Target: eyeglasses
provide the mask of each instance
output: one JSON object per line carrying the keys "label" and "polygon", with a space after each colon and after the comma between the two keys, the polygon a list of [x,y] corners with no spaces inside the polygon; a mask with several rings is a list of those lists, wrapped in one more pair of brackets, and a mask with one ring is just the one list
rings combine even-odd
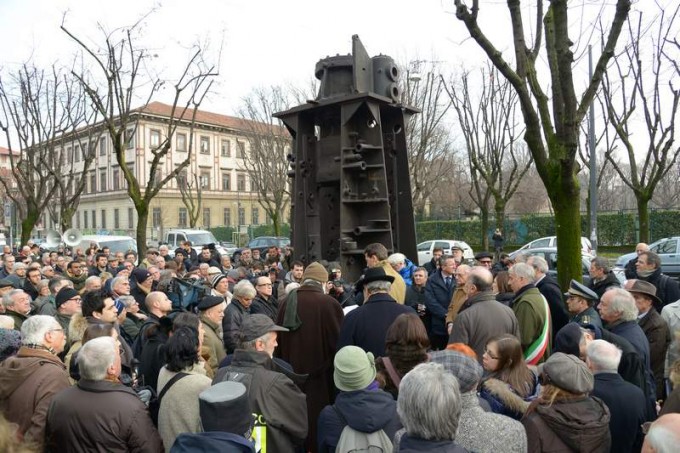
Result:
{"label": "eyeglasses", "polygon": [[79,303],[82,303],[82,299],[81,297],[78,297],[74,298],[68,299],[68,301],[75,301]]}
{"label": "eyeglasses", "polygon": [[59,328],[55,329],[50,329],[49,332],[64,332],[64,329],[62,328]]}
{"label": "eyeglasses", "polygon": [[482,261],[478,261],[482,264],[490,264],[493,262],[490,260],[480,260]]}
{"label": "eyeglasses", "polygon": [[484,353],[486,355],[491,359],[494,360],[499,360],[500,358],[501,357],[495,356],[488,350],[490,349],[485,348]]}

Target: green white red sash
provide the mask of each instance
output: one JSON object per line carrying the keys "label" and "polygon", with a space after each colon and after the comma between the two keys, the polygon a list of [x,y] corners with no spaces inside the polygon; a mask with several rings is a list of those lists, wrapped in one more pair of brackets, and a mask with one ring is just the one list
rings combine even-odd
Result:
{"label": "green white red sash", "polygon": [[536,365],[543,356],[548,346],[549,342],[550,321],[551,319],[549,306],[545,297],[541,294],[546,315],[544,324],[540,335],[528,348],[525,352],[525,360],[528,365]]}

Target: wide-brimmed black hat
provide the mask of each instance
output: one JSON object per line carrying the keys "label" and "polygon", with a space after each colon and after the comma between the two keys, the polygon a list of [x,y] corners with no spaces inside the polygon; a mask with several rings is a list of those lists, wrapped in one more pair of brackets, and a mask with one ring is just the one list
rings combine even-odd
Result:
{"label": "wide-brimmed black hat", "polygon": [[373,267],[366,270],[362,276],[356,283],[356,289],[363,290],[364,285],[371,282],[380,281],[385,281],[391,283],[395,280],[395,276],[388,275],[382,267]]}

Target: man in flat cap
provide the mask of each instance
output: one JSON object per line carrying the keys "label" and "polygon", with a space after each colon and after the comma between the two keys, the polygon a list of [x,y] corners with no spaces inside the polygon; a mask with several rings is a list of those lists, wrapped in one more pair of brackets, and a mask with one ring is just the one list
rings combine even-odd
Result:
{"label": "man in flat cap", "polygon": [[389,275],[380,267],[373,267],[366,270],[363,276],[356,282],[356,289],[363,292],[365,302],[362,306],[349,312],[344,318],[337,347],[338,350],[347,345],[359,346],[367,352],[372,352],[376,358],[384,355],[386,334],[393,321],[402,313],[416,313],[411,307],[399,304],[390,295],[391,284],[395,281],[395,277]]}
{"label": "man in flat cap", "polygon": [[[223,338],[222,321],[224,317],[224,313],[227,305],[224,298],[219,296],[205,296],[199,302],[197,307],[199,311],[200,319],[205,331],[203,344],[210,350],[210,356],[216,358],[217,364],[221,363],[226,356],[226,352],[224,348]],[[215,372],[218,370],[211,370]]]}
{"label": "man in flat cap", "polygon": [[493,254],[492,254],[488,252],[480,252],[475,255],[475,259],[479,265],[491,270],[493,263]]}
{"label": "man in flat cap", "polygon": [[599,315],[593,306],[599,299],[596,293],[589,288],[575,280],[571,280],[569,290],[564,294],[568,310],[571,317],[570,322],[575,322],[582,325],[589,324],[602,328],[602,323]]}
{"label": "man in flat cap", "polygon": [[219,370],[213,381],[213,385],[226,381],[242,382],[248,390],[248,397],[255,420],[253,436],[256,442],[256,451],[283,452],[297,452],[306,438],[308,431],[307,408],[305,395],[272,359],[277,343],[278,332],[285,332],[289,330],[276,324],[268,316],[261,314],[252,314],[242,322],[240,333],[240,346],[235,350],[231,364]]}

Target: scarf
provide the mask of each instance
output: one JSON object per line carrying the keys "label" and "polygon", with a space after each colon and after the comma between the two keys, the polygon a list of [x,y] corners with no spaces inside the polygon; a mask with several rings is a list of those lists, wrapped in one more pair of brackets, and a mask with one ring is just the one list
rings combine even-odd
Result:
{"label": "scarf", "polygon": [[288,295],[286,301],[286,307],[282,324],[282,326],[288,328],[291,332],[299,329],[302,324],[297,312],[297,289],[293,289]]}

